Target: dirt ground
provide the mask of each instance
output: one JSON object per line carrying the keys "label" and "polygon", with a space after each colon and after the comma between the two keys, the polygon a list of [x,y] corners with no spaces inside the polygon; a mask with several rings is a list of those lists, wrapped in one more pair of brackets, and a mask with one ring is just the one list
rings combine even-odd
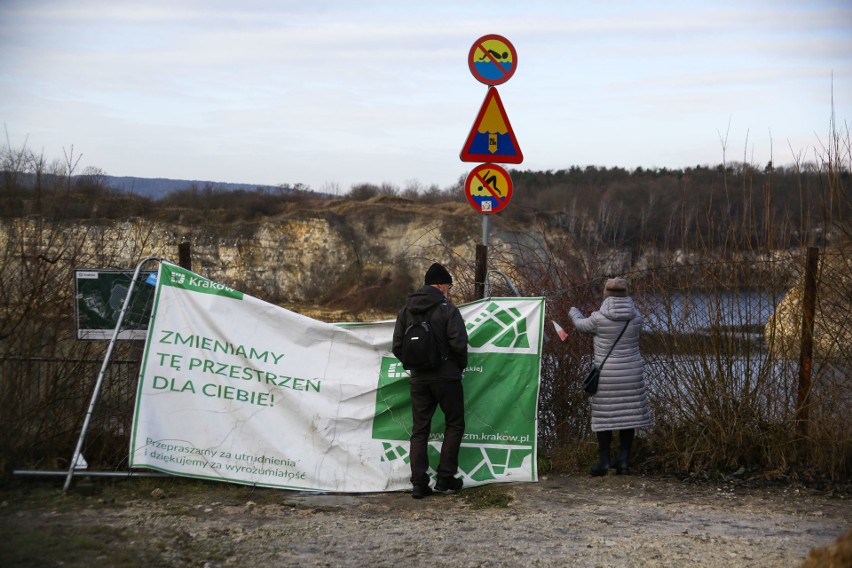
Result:
{"label": "dirt ground", "polygon": [[611,475],[604,478],[550,475],[537,483],[495,484],[415,501],[409,493],[353,494],[309,494],[169,478],[150,478],[78,480],[67,494],[61,493],[62,480],[15,481],[0,492],[0,566],[412,566],[423,562],[433,566],[639,566],[660,567],[799,566],[813,548],[827,547],[852,527],[850,494],[791,487],[750,487],[740,483],[694,484],[671,479]]}

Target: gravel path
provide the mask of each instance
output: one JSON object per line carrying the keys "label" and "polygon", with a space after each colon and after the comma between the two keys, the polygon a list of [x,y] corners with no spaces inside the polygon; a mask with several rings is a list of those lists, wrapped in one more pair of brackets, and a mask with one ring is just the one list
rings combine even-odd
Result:
{"label": "gravel path", "polygon": [[[581,476],[550,476],[537,483],[492,485],[414,501],[408,493],[353,495],[317,495],[209,484],[176,483],[172,480],[152,480],[131,495],[100,488],[95,495],[58,498],[73,501],[58,508],[49,504],[23,506],[8,496],[0,509],[0,532],[45,532],[53,540],[82,532],[107,542],[107,549],[72,556],[65,566],[98,562],[103,565],[222,566],[402,566],[427,563],[431,566],[669,566],[727,567],[731,566],[798,567],[813,547],[826,547],[852,526],[852,504],[847,496],[831,496],[793,488],[749,488],[730,484],[694,485],[665,479],[630,476],[589,477]],[[118,551],[130,560],[120,565]],[[507,507],[496,506],[499,500],[510,500]]]}

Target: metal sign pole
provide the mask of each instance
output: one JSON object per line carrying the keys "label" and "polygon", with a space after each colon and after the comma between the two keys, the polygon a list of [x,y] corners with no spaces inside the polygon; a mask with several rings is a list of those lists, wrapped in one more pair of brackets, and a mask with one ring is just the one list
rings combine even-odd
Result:
{"label": "metal sign pole", "polygon": [[488,265],[487,261],[490,226],[490,215],[483,215],[483,232],[482,239],[484,250],[484,260],[483,297],[486,298],[490,297],[490,291],[488,281]]}
{"label": "metal sign pole", "polygon": [[[488,281],[488,262],[489,214],[499,212],[509,203],[512,193],[512,182],[509,173],[493,162],[520,164],[523,160],[523,156],[496,87],[508,81],[517,69],[518,57],[516,49],[508,39],[498,34],[488,34],[477,39],[471,47],[467,58],[469,69],[476,80],[488,86],[486,96],[460,154],[462,162],[485,162],[472,170],[465,181],[465,194],[472,207],[483,214],[483,232],[482,245],[477,245],[474,284],[474,295],[477,300],[490,296]],[[494,128],[499,123],[503,128]]]}
{"label": "metal sign pole", "polygon": [[100,389],[116,342],[138,278],[142,268],[148,261],[163,261],[157,257],[147,257],[138,264],[124,300],[119,316],[94,388],[93,392],[84,421],[81,433],[76,446],[66,478],[63,489],[64,493],[69,489],[78,460],[80,456],[89,425],[99,394]]}
{"label": "metal sign pole", "polygon": [[489,215],[483,215],[483,227],[482,240],[483,246],[488,246],[489,236],[490,223],[490,219]]}

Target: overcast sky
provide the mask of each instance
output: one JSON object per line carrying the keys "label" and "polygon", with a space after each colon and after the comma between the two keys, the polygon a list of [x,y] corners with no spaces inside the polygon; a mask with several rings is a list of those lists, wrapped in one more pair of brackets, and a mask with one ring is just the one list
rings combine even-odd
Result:
{"label": "overcast sky", "polygon": [[832,106],[840,129],[852,125],[852,1],[739,0],[727,2],[681,0],[669,2],[490,1],[158,0],[0,0],[0,117],[12,148],[26,146],[53,161],[71,149],[83,156],[78,167],[94,166],[114,176],[158,177],[276,185],[302,183],[316,190],[347,192],[357,182],[450,186],[476,166],[458,158],[488,89],[468,69],[468,54],[475,40],[490,33],[507,37],[517,50],[516,73],[497,89],[525,160],[518,169],[564,169],[574,165],[675,168],[732,161],[785,164],[814,157],[828,141]]}

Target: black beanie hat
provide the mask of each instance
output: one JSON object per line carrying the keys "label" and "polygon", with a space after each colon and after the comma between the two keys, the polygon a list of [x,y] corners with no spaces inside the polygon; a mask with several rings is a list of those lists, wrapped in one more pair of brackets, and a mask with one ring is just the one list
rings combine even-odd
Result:
{"label": "black beanie hat", "polygon": [[440,263],[433,263],[426,272],[425,277],[425,285],[442,284],[452,284],[453,281],[451,276],[447,270]]}

